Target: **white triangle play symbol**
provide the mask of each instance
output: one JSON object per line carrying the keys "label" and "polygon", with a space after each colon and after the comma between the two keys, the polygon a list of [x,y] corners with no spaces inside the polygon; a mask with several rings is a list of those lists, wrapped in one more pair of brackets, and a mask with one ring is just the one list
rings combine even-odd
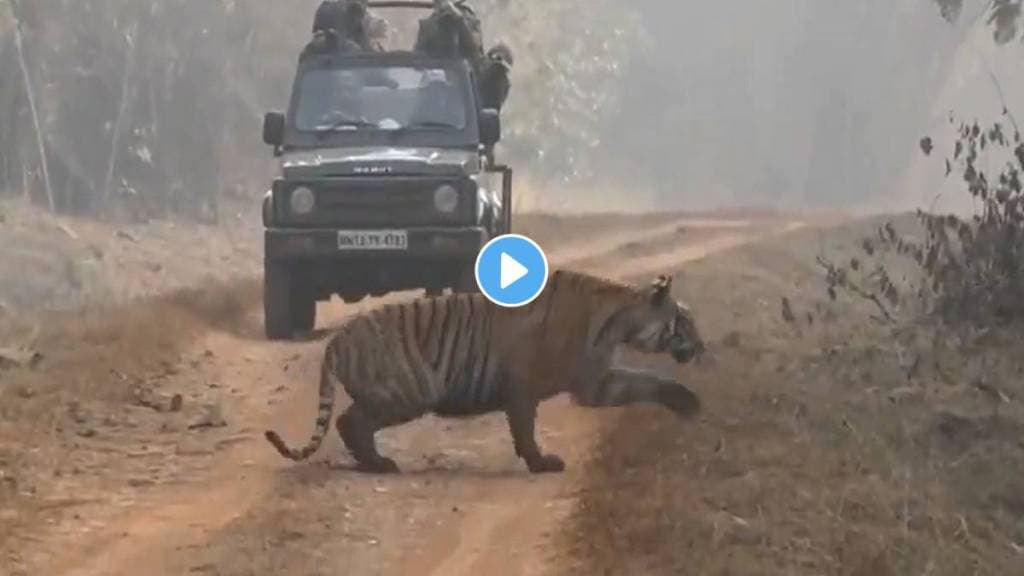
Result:
{"label": "white triangle play symbol", "polygon": [[528,274],[528,269],[519,262],[503,251],[500,255],[500,273],[499,284],[501,289],[505,289]]}

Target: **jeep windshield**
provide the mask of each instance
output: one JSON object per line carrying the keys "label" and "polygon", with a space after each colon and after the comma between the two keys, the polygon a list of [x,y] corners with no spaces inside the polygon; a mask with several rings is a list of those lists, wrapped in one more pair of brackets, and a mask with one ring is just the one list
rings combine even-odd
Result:
{"label": "jeep windshield", "polygon": [[304,72],[297,86],[298,96],[294,117],[295,129],[304,132],[313,132],[324,138],[339,132],[367,130],[393,132],[397,135],[415,131],[461,132],[467,128],[467,103],[462,86],[445,68],[401,66],[362,66],[341,68],[315,68]]}

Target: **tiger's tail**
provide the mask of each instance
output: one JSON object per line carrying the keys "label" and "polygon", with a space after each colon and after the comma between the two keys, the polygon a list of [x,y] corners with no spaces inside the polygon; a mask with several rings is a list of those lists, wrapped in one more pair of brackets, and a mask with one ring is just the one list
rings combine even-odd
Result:
{"label": "tiger's tail", "polygon": [[324,361],[322,365],[319,394],[318,414],[315,423],[314,431],[308,443],[300,449],[292,448],[286,445],[278,433],[272,430],[265,431],[264,436],[276,449],[283,457],[296,461],[303,460],[314,454],[320,446],[328,431],[335,401],[335,384],[336,380],[335,371],[338,349],[337,342],[331,340],[326,348]]}

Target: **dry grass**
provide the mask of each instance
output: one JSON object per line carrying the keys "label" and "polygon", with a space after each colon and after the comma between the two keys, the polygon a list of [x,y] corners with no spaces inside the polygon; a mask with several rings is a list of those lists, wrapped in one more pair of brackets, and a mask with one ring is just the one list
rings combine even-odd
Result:
{"label": "dry grass", "polygon": [[[1024,412],[1019,360],[1024,347],[1014,332],[996,336],[970,350],[940,342],[927,345],[865,320],[870,304],[848,300],[828,305],[812,259],[820,247],[841,255],[863,226],[841,231],[821,247],[812,231],[781,243],[745,249],[686,269],[683,290],[718,351],[720,363],[712,369],[693,369],[689,383],[702,395],[707,410],[697,422],[679,422],[652,407],[629,410],[605,430],[571,524],[558,538],[572,550],[572,568],[588,574],[825,574],[848,575],[925,574],[1014,574],[1024,565]],[[1010,402],[999,401],[999,408],[975,385],[982,380],[1005,392]],[[780,298],[792,300],[799,322],[791,324],[781,320]]]}
{"label": "dry grass", "polygon": [[248,214],[228,219],[218,227],[183,222],[157,221],[144,224],[121,224],[116,226],[84,218],[55,218],[44,210],[18,199],[0,201],[0,301],[0,329],[14,316],[33,315],[41,310],[74,309],[90,306],[124,304],[132,299],[208,284],[210,280],[226,281],[239,276],[255,276],[259,271],[262,249],[258,215]]}
{"label": "dry grass", "polygon": [[[604,430],[599,452],[589,466],[578,509],[559,539],[572,553],[571,568],[582,573],[695,574],[1014,574],[1024,562],[1024,491],[1024,392],[1020,378],[1024,346],[1015,332],[995,333],[968,349],[942,342],[924,348],[925,332],[913,339],[864,320],[872,305],[857,300],[829,304],[813,257],[821,247],[843,260],[864,225],[823,236],[812,229],[793,238],[739,250],[686,268],[676,282],[720,356],[718,367],[688,369],[691,384],[704,398],[705,412],[696,422],[679,422],[652,407],[627,410]],[[133,389],[182,363],[182,353],[212,327],[254,337],[257,329],[249,313],[260,300],[259,282],[249,279],[208,283],[207,287],[136,300],[125,306],[50,313],[2,330],[5,343],[31,341],[45,358],[38,368],[0,372],[0,555],[6,548],[3,535],[32,533],[73,494],[50,492],[51,478],[79,448],[74,412],[78,406],[102,414],[132,401]],[[670,222],[686,215],[563,217],[528,213],[517,218],[517,227],[554,251],[565,242]],[[790,298],[799,320],[795,325],[781,320],[780,298]],[[984,388],[1006,393],[997,409]],[[140,439],[159,432],[138,430]]]}
{"label": "dry grass", "polygon": [[139,299],[122,308],[100,307],[84,310],[43,314],[36,321],[32,348],[42,354],[43,359],[38,367],[13,369],[0,373],[3,385],[0,389],[0,420],[5,424],[29,424],[46,428],[56,416],[51,408],[65,399],[111,401],[123,400],[131,387],[130,376],[138,375],[176,362],[181,351],[193,343],[193,338],[212,327],[235,331],[242,331],[246,313],[260,301],[259,285],[250,279],[212,284],[204,288],[183,290],[159,297]]}

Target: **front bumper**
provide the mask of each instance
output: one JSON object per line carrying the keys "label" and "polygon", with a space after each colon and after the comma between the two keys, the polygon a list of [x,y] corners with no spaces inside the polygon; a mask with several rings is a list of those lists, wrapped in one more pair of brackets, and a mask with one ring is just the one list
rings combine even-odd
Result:
{"label": "front bumper", "polygon": [[265,230],[265,257],[277,259],[432,259],[475,258],[486,239],[486,230],[482,227],[446,227],[442,228],[407,228],[407,248],[400,250],[356,250],[350,249],[340,250],[338,244],[338,233],[337,229],[313,228],[270,228]]}

